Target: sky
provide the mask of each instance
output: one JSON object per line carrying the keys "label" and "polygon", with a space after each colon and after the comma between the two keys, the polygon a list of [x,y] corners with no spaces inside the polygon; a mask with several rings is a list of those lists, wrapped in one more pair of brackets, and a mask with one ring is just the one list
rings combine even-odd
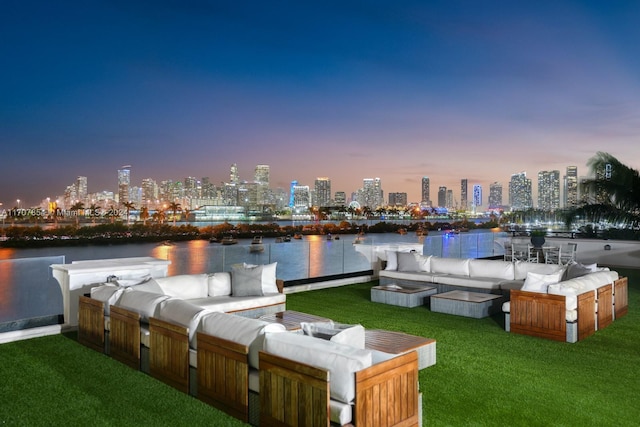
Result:
{"label": "sky", "polygon": [[88,192],[117,191],[117,168],[130,164],[132,184],[140,186],[143,178],[182,180],[187,176],[208,177],[216,185],[229,180],[229,165],[237,163],[241,180],[252,181],[256,164],[271,165],[271,186],[287,188],[292,180],[313,187],[316,177],[330,177],[333,191],[350,193],[361,187],[365,178],[381,178],[384,193],[406,192],[410,202],[419,202],[422,176],[430,177],[431,199],[437,200],[437,188],[444,185],[460,197],[460,179],[483,186],[485,205],[490,182],[502,182],[505,204],[510,175],[524,171],[537,187],[537,172],[577,166],[579,175],[588,175],[587,161],[599,151],[607,152],[634,169],[640,169],[640,1],[453,1],[243,1],[167,0],[57,1],[3,0],[0,16],[0,201],[4,208],[37,204],[46,197],[56,198],[79,176],[88,176]]}

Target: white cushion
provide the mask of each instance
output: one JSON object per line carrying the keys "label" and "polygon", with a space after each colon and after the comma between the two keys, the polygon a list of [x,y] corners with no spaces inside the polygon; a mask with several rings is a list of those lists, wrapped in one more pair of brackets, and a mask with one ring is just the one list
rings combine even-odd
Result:
{"label": "white cushion", "polygon": [[281,311],[285,309],[286,301],[286,294],[271,294],[263,296],[247,296],[245,297],[231,296],[211,297],[187,300],[191,303],[206,308],[210,311],[221,312],[227,312],[244,311],[264,307],[280,305],[282,307]]}
{"label": "white cushion", "polygon": [[284,325],[235,315],[215,312],[217,313],[209,313],[203,316],[198,330],[209,335],[228,340],[239,344],[248,346],[249,352],[248,357],[250,366],[257,369],[259,364],[259,351],[263,350],[264,338],[266,332],[285,332],[286,329]]}
{"label": "white cushion", "polygon": [[552,274],[564,269],[564,267],[560,265],[556,264],[535,263],[523,261],[515,261],[514,271],[515,279],[518,280],[522,280],[526,279],[527,273],[530,272],[541,274]]}
{"label": "white cushion", "polygon": [[[263,294],[275,293],[279,292],[276,281],[276,277],[277,262],[274,263],[262,265],[262,290]],[[243,263],[244,267],[247,268],[257,267],[257,265]]]}
{"label": "white cushion", "polygon": [[372,356],[370,351],[307,336],[302,334],[286,333],[266,334],[265,345],[265,351],[282,357],[330,371],[330,397],[343,403],[351,403],[355,397],[355,373],[372,365]]}
{"label": "white cushion", "polygon": [[224,296],[231,295],[231,274],[228,272],[218,272],[209,274],[208,283],[208,296]]}
{"label": "white cushion", "polygon": [[125,287],[129,287],[139,285],[151,279],[151,275],[146,275],[141,277],[135,278],[118,278],[115,282],[120,286]]}
{"label": "white cushion", "polygon": [[397,270],[398,268],[398,263],[397,252],[388,250],[386,252],[385,250],[386,256],[386,263],[385,270]]}
{"label": "white cushion", "polygon": [[135,285],[131,286],[131,289],[138,291],[142,291],[155,293],[160,294],[164,294],[163,290],[153,278],[150,278],[142,282]]}
{"label": "white cushion", "polygon": [[331,341],[352,346],[357,348],[364,349],[365,347],[365,328],[361,325],[348,325],[330,322],[301,322],[301,330],[307,335],[318,338],[327,339]]}
{"label": "white cushion", "polygon": [[435,273],[448,274],[464,276],[469,276],[469,269],[470,259],[445,258],[432,256],[430,262],[431,273]]}
{"label": "white cushion", "polygon": [[431,272],[431,266],[430,268],[431,260],[432,256],[423,255],[419,255],[415,258],[417,258],[419,269],[419,271],[427,272]]}
{"label": "white cushion", "polygon": [[177,298],[186,299],[208,297],[208,274],[186,274],[159,278],[155,279],[158,284],[165,294]]}
{"label": "white cushion", "polygon": [[419,266],[417,258],[419,254],[415,252],[398,252],[397,254],[398,266],[397,270],[406,272],[409,271],[413,272],[415,271],[419,271]]}
{"label": "white cushion", "polygon": [[529,272],[522,287],[522,291],[526,291],[542,293],[547,293],[549,285],[558,283],[559,282],[563,272],[561,270],[560,272],[548,275],[546,275]]}
{"label": "white cushion", "polygon": [[104,312],[105,316],[110,316],[110,305],[115,305],[123,293],[125,289],[117,285],[109,284],[105,284],[97,287],[91,288],[90,293],[91,298],[104,303]]}
{"label": "white cushion", "polygon": [[241,265],[234,265],[231,272],[232,280],[232,296],[263,296],[262,285],[262,275],[263,267],[261,266],[246,267]]}
{"label": "white cushion", "polygon": [[469,263],[469,275],[472,277],[484,277],[497,278],[505,280],[514,280],[514,263],[508,261],[498,260],[493,260],[471,259]]}
{"label": "white cushion", "polygon": [[122,294],[122,295],[115,305],[140,314],[141,316],[141,321],[148,322],[150,317],[155,317],[160,304],[170,298],[169,296],[155,293],[132,290],[128,290]]}
{"label": "white cushion", "polygon": [[188,328],[188,334],[190,343],[192,348],[197,348],[196,335],[197,328],[201,318],[201,317],[208,312],[202,307],[197,306],[180,299],[169,299],[161,304],[158,313],[157,317],[165,321]]}

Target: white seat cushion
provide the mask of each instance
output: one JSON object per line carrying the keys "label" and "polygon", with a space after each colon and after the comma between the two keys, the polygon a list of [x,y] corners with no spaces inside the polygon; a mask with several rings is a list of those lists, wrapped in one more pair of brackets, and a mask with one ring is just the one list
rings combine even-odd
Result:
{"label": "white seat cushion", "polygon": [[196,333],[200,320],[204,314],[208,312],[202,307],[197,306],[180,299],[169,299],[161,304],[157,317],[162,320],[188,328],[188,335],[190,344],[192,348],[197,348]]}
{"label": "white seat cushion", "polygon": [[115,305],[140,314],[141,316],[141,321],[148,323],[150,317],[155,317],[160,304],[170,298],[169,296],[165,295],[141,291],[132,290],[128,290],[122,294],[122,295]]}

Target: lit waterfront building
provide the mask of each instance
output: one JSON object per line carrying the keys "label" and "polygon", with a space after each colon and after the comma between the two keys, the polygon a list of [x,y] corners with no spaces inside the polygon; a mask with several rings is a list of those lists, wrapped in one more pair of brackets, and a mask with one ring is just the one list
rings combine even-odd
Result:
{"label": "lit waterfront building", "polygon": [[473,185],[473,206],[474,210],[483,204],[482,190],[482,186],[478,184]]}
{"label": "lit waterfront building", "polygon": [[363,187],[358,200],[361,206],[367,206],[372,209],[375,209],[379,207],[383,206],[384,202],[383,192],[380,178],[365,178],[363,181]]}
{"label": "lit waterfront building", "polygon": [[77,199],[82,202],[84,202],[87,200],[87,196],[88,192],[87,189],[88,186],[87,181],[87,177],[85,176],[78,176],[76,180],[76,185],[77,189],[76,191],[77,195]]}
{"label": "lit waterfront building", "polygon": [[576,166],[568,166],[566,170],[566,174],[564,177],[563,190],[563,206],[566,208],[574,208],[578,206],[579,195],[578,194],[578,171]]}
{"label": "lit waterfront building", "polygon": [[294,207],[294,188],[298,186],[298,182],[297,180],[293,180],[290,185],[289,198],[289,207],[292,208]]}
{"label": "lit waterfront building", "polygon": [[542,171],[538,172],[538,208],[544,210],[550,211],[559,209],[560,205],[560,172],[556,169],[551,171]]}
{"label": "lit waterfront building", "polygon": [[130,198],[129,189],[130,191],[130,179],[131,181],[130,173],[131,165],[125,165],[127,166],[122,166],[122,168],[118,170],[118,202],[121,206],[124,203],[129,202]]}
{"label": "lit waterfront building", "polygon": [[321,207],[326,207],[331,205],[331,180],[327,177],[319,177],[315,179],[314,196],[314,205]]}
{"label": "lit waterfront building", "polygon": [[346,206],[346,201],[347,203],[346,196],[346,192],[342,191],[336,191],[334,197],[334,202],[336,206]]}
{"label": "lit waterfront building", "polygon": [[408,199],[407,194],[406,192],[390,192],[388,198],[388,202],[389,206],[407,206]]}
{"label": "lit waterfront building", "polygon": [[146,178],[142,180],[142,196],[141,205],[146,206],[153,205],[154,201],[158,199],[159,195],[158,186],[155,180],[151,178]]}
{"label": "lit waterfront building", "polygon": [[532,198],[532,188],[531,179],[526,177],[526,172],[520,172],[522,173],[513,174],[509,183],[509,205],[511,206],[511,210],[525,210],[533,207]]}
{"label": "lit waterfront building", "polygon": [[502,197],[503,188],[502,184],[497,182],[493,182],[495,183],[490,184],[489,190],[489,194],[488,205],[489,209],[495,209],[499,208],[503,206],[503,195]]}
{"label": "lit waterfront building", "polygon": [[299,209],[304,210],[308,209],[311,205],[310,189],[309,186],[295,185],[292,190],[293,200],[293,209]]}
{"label": "lit waterfront building", "polygon": [[257,203],[263,206],[269,204],[269,200],[270,194],[269,190],[270,178],[270,165],[256,165],[254,173],[254,179],[257,185]]}
{"label": "lit waterfront building", "polygon": [[454,199],[453,190],[451,189],[447,189],[446,192],[446,202],[445,207],[449,210],[454,209],[458,206]]}
{"label": "lit waterfront building", "polygon": [[447,188],[444,186],[440,186],[438,189],[438,207],[446,207],[447,203],[446,197],[447,193]]}
{"label": "lit waterfront building", "polygon": [[[461,194],[460,207],[461,209],[466,211],[468,207],[468,180],[466,179],[462,179],[461,182]],[[478,206],[475,204],[474,202],[474,206]]]}
{"label": "lit waterfront building", "polygon": [[240,180],[239,181],[239,176],[237,164],[233,163],[230,168],[230,181],[228,181],[232,184],[238,184]]}
{"label": "lit waterfront building", "polygon": [[421,196],[421,203],[427,205],[431,204],[430,203],[430,181],[429,177],[424,176],[422,179]]}

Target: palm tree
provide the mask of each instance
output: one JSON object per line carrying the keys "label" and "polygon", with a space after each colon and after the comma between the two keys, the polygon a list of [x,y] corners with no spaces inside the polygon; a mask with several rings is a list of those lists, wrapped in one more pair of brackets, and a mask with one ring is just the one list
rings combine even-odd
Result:
{"label": "palm tree", "polygon": [[564,220],[569,227],[578,216],[594,222],[605,221],[616,224],[621,224],[629,227],[636,228],[640,225],[640,172],[623,164],[610,154],[599,151],[595,156],[590,159],[588,164],[595,178],[584,181],[582,185],[583,191],[587,191],[591,194],[593,203],[587,203],[568,212]]}
{"label": "palm tree", "polygon": [[99,207],[94,203],[92,203],[89,208],[91,219],[92,217],[92,223],[95,223],[95,219],[97,215],[98,217],[99,211]]}
{"label": "palm tree", "polygon": [[168,208],[171,212],[172,210],[173,220],[173,224],[175,227],[176,223],[176,212],[181,211],[182,211],[181,205],[178,203],[176,203],[175,201],[170,203]]}
{"label": "palm tree", "polygon": [[152,219],[156,222],[162,224],[164,221],[166,217],[166,215],[164,211],[159,209],[152,215]]}
{"label": "palm tree", "polygon": [[192,212],[192,210],[188,209],[183,209],[183,212],[185,219],[186,222],[189,222],[189,217]]}
{"label": "palm tree", "polygon": [[135,210],[135,208],[134,204],[130,201],[129,202],[125,202],[121,204],[126,208],[127,224],[128,226],[129,224],[130,212],[131,210]]}
{"label": "palm tree", "polygon": [[146,221],[148,220],[150,216],[148,207],[144,206],[145,207],[141,207],[140,212],[140,219],[143,220],[143,224],[146,225]]}

